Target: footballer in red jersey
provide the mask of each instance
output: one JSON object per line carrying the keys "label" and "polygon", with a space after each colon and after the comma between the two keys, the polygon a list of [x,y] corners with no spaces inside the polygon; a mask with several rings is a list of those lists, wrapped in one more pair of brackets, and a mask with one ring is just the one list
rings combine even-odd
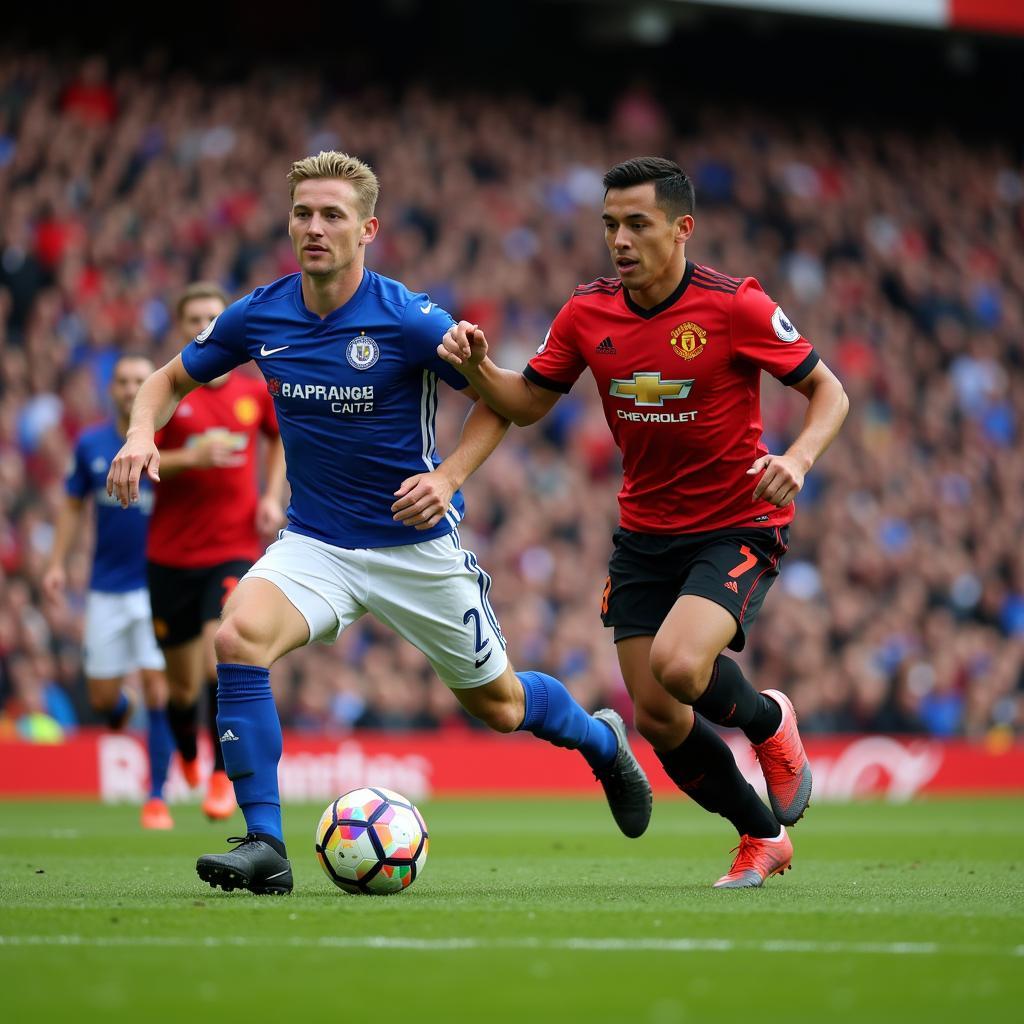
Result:
{"label": "footballer in red jersey", "polygon": [[[557,315],[542,345],[521,374],[499,368],[487,357],[487,341],[479,326],[462,321],[450,329],[438,350],[495,410],[521,426],[538,421],[589,367],[601,394],[605,416],[624,460],[619,522],[602,601],[602,620],[613,629],[621,668],[634,704],[636,728],[651,742],[669,777],[698,804],[730,820],[741,836],[738,855],[717,888],[755,887],[789,867],[793,849],[785,828],[801,818],[809,802],[812,780],[790,700],[780,691],[757,692],[725,650],[740,650],[786,550],[788,529],[805,475],[838,433],[849,406],[843,387],[786,315],[752,277],[736,278],[686,259],[685,249],[694,229],[694,192],[688,177],[672,161],[646,156],[620,163],[604,176],[603,231],[617,275],[580,286]],[[762,441],[760,389],[762,370],[801,393],[808,403],[803,428],[786,452],[770,453]],[[708,723],[741,729],[752,743],[765,777],[770,811],[743,778],[728,746]]]}
{"label": "footballer in red jersey", "polygon": [[[161,453],[160,477],[147,545],[149,587],[155,633],[165,656],[170,694],[168,714],[188,782],[194,786],[200,782],[197,754],[198,700],[205,679],[209,702],[207,719],[214,756],[213,770],[202,809],[212,820],[230,816],[235,808],[233,789],[225,772],[216,723],[216,660],[212,640],[225,602],[236,584],[265,550],[266,541],[284,522],[279,496],[284,480],[284,458],[272,399],[263,383],[236,370],[189,395],[155,437]],[[177,303],[178,328],[183,342],[200,334],[227,306],[227,297],[217,285],[199,282],[187,287]],[[266,438],[265,491],[259,494],[259,436]]]}

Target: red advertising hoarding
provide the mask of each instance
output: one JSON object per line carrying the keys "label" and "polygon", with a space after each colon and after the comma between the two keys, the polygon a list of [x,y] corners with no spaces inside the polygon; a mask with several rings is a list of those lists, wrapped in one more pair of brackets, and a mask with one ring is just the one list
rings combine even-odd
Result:
{"label": "red advertising hoarding", "polygon": [[949,0],[947,24],[954,28],[993,33],[1024,34],[1024,2],[1020,0]]}
{"label": "red advertising hoarding", "polygon": [[[286,733],[280,776],[283,800],[328,800],[349,789],[373,784],[395,789],[412,799],[489,794],[594,794],[596,785],[582,757],[526,736],[461,733],[359,734],[338,739]],[[812,739],[806,746],[814,771],[815,800],[841,801],[862,797],[881,797],[899,802],[925,793],[1024,792],[1024,743],[998,750],[974,743],[867,736]],[[138,802],[146,795],[147,767],[144,743],[137,736],[86,731],[60,744],[0,743],[0,797],[75,797]],[[658,795],[677,794],[646,743],[634,744]],[[749,744],[730,738],[741,769],[763,796],[763,781]],[[188,798],[189,790],[174,764],[167,793],[172,801]]]}

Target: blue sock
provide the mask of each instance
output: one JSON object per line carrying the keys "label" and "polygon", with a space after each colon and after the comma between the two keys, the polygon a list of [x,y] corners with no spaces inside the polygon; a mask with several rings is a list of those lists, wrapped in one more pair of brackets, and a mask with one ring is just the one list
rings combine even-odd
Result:
{"label": "blue sock", "polygon": [[522,672],[516,674],[523,687],[526,699],[526,714],[519,730],[528,731],[558,746],[579,750],[592,769],[598,770],[608,766],[614,758],[618,749],[617,739],[610,726],[588,714],[576,702],[564,685],[552,676],[537,672]]}
{"label": "blue sock", "polygon": [[277,771],[282,751],[282,732],[270,684],[269,670],[255,665],[217,664],[218,688],[218,705],[217,722],[227,775],[233,782],[236,799],[244,814],[248,832],[269,835],[284,844]]}
{"label": "blue sock", "polygon": [[108,724],[112,727],[122,720],[128,708],[129,702],[127,694],[122,690],[119,694],[117,702],[106,714]]}
{"label": "blue sock", "polygon": [[174,739],[169,726],[166,709],[162,708],[157,709],[149,708],[147,712],[148,719],[147,744],[150,772],[150,797],[162,798],[170,761],[174,748]]}

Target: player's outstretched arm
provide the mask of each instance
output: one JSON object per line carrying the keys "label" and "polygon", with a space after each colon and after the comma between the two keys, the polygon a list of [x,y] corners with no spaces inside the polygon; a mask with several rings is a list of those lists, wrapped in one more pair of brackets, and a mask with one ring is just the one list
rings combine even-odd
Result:
{"label": "player's outstretched arm", "polygon": [[553,406],[560,396],[558,392],[535,386],[520,373],[499,367],[489,359],[487,340],[480,326],[461,320],[447,331],[437,349],[438,356],[459,370],[479,396],[495,411],[518,426],[527,426],[542,418]]}
{"label": "player's outstretched arm", "polygon": [[819,362],[811,373],[793,387],[807,398],[808,406],[801,432],[783,455],[765,455],[755,461],[747,472],[750,476],[764,472],[753,491],[753,500],[762,499],[781,508],[790,504],[802,488],[806,474],[838,434],[849,410],[849,400],[841,383],[823,362]]}
{"label": "player's outstretched arm", "polygon": [[107,493],[117,498],[124,509],[138,500],[140,475],[146,471],[154,482],[159,482],[160,457],[154,442],[155,431],[167,422],[182,399],[201,384],[185,371],[180,354],[157,370],[143,383],[134,401],[126,441],[112,463],[107,480]]}
{"label": "player's outstretched arm", "polygon": [[509,426],[508,420],[474,397],[474,405],[465,422],[458,444],[448,457],[432,472],[420,474],[407,478],[395,493],[396,501],[392,504],[393,519],[420,530],[430,529],[438,523],[447,511],[452,497],[465,481],[491,454],[504,436]]}
{"label": "player's outstretched arm", "polygon": [[50,556],[42,578],[42,590],[46,599],[53,603],[59,602],[66,586],[66,576],[65,563],[73,538],[81,535],[79,527],[84,504],[83,500],[67,494],[57,516]]}
{"label": "player's outstretched arm", "polygon": [[269,536],[277,532],[285,522],[283,495],[286,476],[286,464],[283,444],[279,436],[268,441],[264,465],[264,473],[265,487],[257,505],[256,522],[257,531],[262,535]]}

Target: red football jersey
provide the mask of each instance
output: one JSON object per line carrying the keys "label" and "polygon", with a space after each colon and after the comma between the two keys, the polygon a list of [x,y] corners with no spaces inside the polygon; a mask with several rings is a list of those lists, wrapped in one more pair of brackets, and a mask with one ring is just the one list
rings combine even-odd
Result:
{"label": "red football jersey", "polygon": [[545,340],[524,371],[528,381],[566,394],[585,368],[590,367],[602,397],[606,419],[623,457],[624,479],[619,498],[622,527],[642,533],[685,533],[749,525],[780,526],[793,520],[794,507],[779,508],[764,501],[751,501],[757,478],[745,475],[754,460],[768,451],[761,439],[760,378],[763,368],[788,385],[800,382],[818,364],[819,356],[753,278],[737,279],[689,262],[680,285],[665,301],[648,310],[636,305],[618,279],[603,278],[578,288],[556,317]]}
{"label": "red football jersey", "polygon": [[255,528],[255,517],[259,494],[256,433],[276,439],[278,428],[272,400],[263,384],[236,371],[220,387],[202,386],[182,400],[169,422],[155,436],[159,450],[173,450],[197,445],[203,439],[216,437],[244,457],[244,463],[234,467],[187,470],[161,481],[156,488],[156,502],[149,527],[147,556],[150,561],[176,568],[202,568],[235,559],[257,560],[265,548]]}

